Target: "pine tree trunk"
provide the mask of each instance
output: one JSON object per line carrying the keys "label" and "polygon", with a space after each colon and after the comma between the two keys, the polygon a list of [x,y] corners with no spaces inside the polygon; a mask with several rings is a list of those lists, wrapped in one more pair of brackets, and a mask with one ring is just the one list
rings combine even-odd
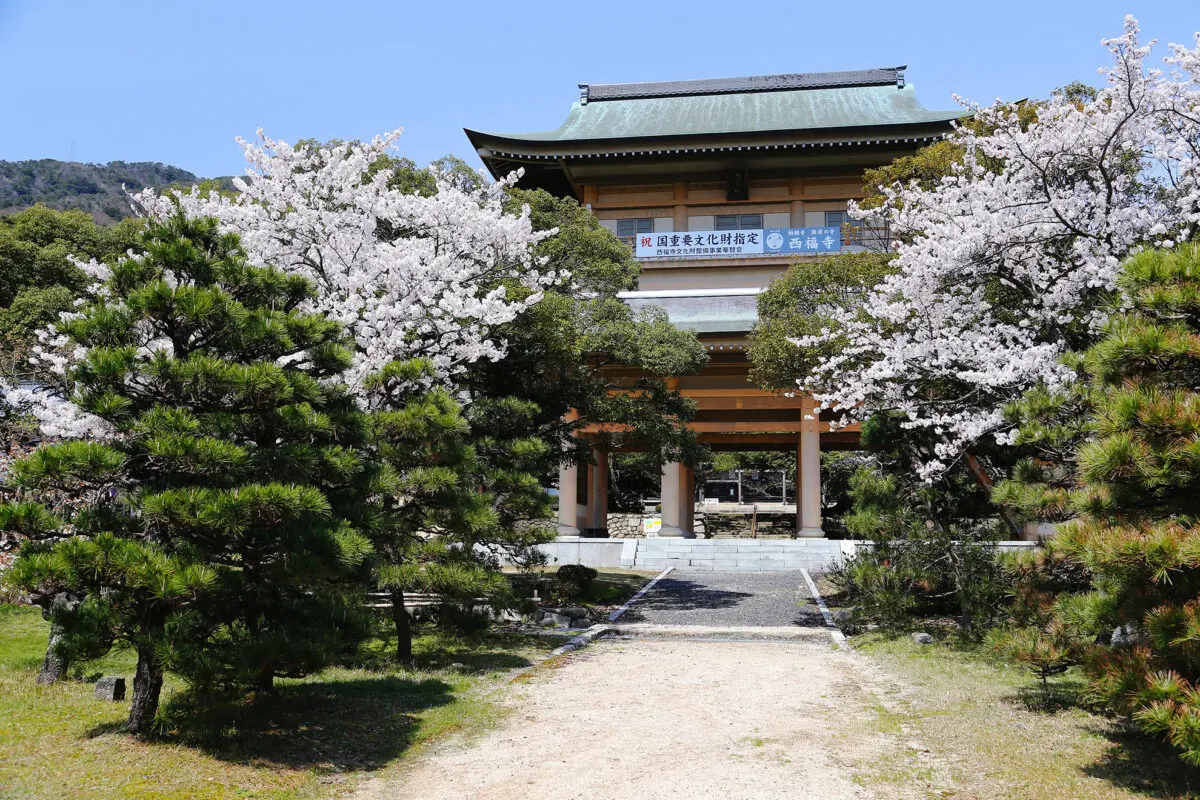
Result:
{"label": "pine tree trunk", "polygon": [[[987,473],[975,455],[968,452],[964,454],[964,461],[969,471],[986,491],[990,497],[994,488],[994,481]],[[1022,539],[1023,529],[1009,510],[1002,506],[998,506],[999,514],[1009,528],[1015,539]]]}
{"label": "pine tree trunk", "polygon": [[397,660],[402,663],[409,663],[412,658],[412,635],[411,618],[404,605],[404,595],[402,590],[394,589],[391,591],[392,613],[397,637],[396,654]]}
{"label": "pine tree trunk", "polygon": [[260,673],[255,683],[255,690],[259,692],[268,692],[273,691],[273,682],[275,674],[272,667],[266,667]]}
{"label": "pine tree trunk", "polygon": [[[967,597],[962,577],[962,554],[956,551],[952,540],[949,545],[955,594],[960,606],[960,625],[964,631],[970,631],[973,621],[971,617]],[[964,547],[966,544],[960,543],[958,547]]]}
{"label": "pine tree trunk", "polygon": [[140,735],[145,735],[151,732],[158,708],[163,680],[163,667],[151,646],[138,646],[138,657],[133,684],[133,694],[128,721],[129,732]]}
{"label": "pine tree trunk", "polygon": [[41,670],[37,678],[37,684],[47,685],[55,683],[65,678],[69,665],[69,659],[62,653],[61,646],[66,634],[65,629],[57,620],[77,609],[81,601],[64,592],[55,594],[44,606],[45,598],[41,604],[43,618],[50,623],[50,633],[48,643]]}
{"label": "pine tree trunk", "polygon": [[64,678],[69,666],[69,661],[59,650],[59,645],[65,633],[60,625],[51,623],[49,640],[41,669],[36,680],[37,684],[48,685],[56,683]]}

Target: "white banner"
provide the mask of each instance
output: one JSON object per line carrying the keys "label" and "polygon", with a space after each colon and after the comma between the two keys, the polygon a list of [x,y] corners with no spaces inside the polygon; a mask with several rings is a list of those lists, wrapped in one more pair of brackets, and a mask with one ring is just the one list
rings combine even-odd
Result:
{"label": "white banner", "polygon": [[763,254],[764,230],[752,230],[722,231],[699,231],[638,234],[636,238],[636,256],[640,258],[682,257],[757,254]]}

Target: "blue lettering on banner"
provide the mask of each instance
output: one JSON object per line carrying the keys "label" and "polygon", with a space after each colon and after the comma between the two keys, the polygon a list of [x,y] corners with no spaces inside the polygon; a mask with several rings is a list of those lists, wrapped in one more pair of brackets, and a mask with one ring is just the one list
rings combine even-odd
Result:
{"label": "blue lettering on banner", "polygon": [[764,239],[764,253],[778,253],[785,254],[839,252],[843,241],[840,226],[824,227],[776,229],[767,229],[763,231]]}
{"label": "blue lettering on banner", "polygon": [[649,258],[772,254],[807,254],[839,252],[842,246],[842,234],[839,226],[825,227],[749,230],[727,232],[703,231],[678,233],[639,234],[635,241],[636,257]]}

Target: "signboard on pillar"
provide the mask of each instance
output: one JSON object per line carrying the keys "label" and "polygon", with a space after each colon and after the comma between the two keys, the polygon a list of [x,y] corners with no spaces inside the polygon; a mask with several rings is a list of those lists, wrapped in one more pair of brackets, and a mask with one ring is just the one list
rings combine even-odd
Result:
{"label": "signboard on pillar", "polygon": [[725,231],[699,231],[639,234],[636,238],[636,257],[641,258],[677,258],[774,254],[787,255],[806,255],[841,252],[842,235],[840,226],[803,228],[783,228]]}

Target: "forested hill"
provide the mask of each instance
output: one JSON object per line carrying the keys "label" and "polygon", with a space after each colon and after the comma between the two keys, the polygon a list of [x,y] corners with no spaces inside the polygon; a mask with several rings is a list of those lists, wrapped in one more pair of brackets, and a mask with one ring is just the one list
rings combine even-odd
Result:
{"label": "forested hill", "polygon": [[[134,191],[150,186],[162,188],[174,184],[190,185],[200,180],[192,173],[183,169],[155,162],[132,162],[115,161],[104,164],[92,164],[42,159],[21,161],[0,161],[0,215],[13,213],[37,203],[56,209],[80,209],[90,213],[99,224],[108,224],[133,215],[122,187]],[[217,179],[226,184],[229,179]]]}

